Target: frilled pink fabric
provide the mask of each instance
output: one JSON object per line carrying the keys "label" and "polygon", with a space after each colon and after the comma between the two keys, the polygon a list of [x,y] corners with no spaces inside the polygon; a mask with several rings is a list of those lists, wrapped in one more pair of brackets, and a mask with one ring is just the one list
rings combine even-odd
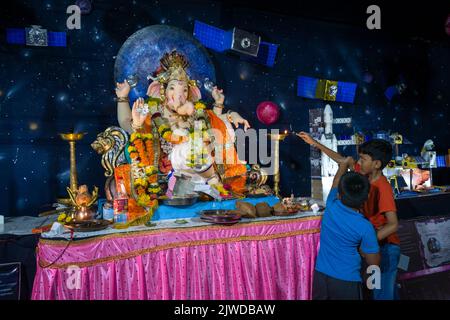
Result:
{"label": "frilled pink fabric", "polygon": [[200,299],[222,300],[281,299],[311,299],[312,279],[320,236],[320,217],[310,217],[285,220],[265,221],[227,226],[210,226],[189,228],[166,229],[102,236],[72,242],[61,257],[53,265],[47,266],[59,257],[66,247],[67,241],[54,241],[41,239],[37,253],[37,268],[32,295],[32,299],[39,300],[96,299],[100,300],[171,299],[195,300]]}

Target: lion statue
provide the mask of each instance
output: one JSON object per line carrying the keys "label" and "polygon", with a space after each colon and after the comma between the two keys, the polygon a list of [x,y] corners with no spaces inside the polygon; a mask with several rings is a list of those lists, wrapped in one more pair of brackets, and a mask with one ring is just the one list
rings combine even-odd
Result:
{"label": "lion statue", "polygon": [[128,141],[128,135],[121,127],[111,126],[104,131],[98,134],[96,140],[90,145],[96,152],[102,156],[101,164],[105,170],[105,175],[107,178],[105,185],[105,193],[108,201],[112,201],[116,191],[114,176],[114,168],[127,162],[124,151]]}

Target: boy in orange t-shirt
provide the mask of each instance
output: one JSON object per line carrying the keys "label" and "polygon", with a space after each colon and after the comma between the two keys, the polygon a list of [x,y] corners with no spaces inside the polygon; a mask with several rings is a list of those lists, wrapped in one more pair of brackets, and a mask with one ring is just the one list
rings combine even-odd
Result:
{"label": "boy in orange t-shirt", "polygon": [[[359,157],[358,162],[354,164],[354,170],[368,177],[371,184],[369,196],[362,209],[363,214],[369,219],[377,231],[377,237],[380,244],[381,262],[381,288],[373,290],[373,298],[376,300],[393,300],[396,296],[395,291],[396,285],[397,267],[400,255],[400,242],[397,234],[398,222],[394,197],[391,185],[383,174],[382,171],[392,157],[392,147],[388,141],[375,139],[361,144],[358,149]],[[299,132],[298,136],[307,143],[323,152],[338,163],[344,161],[345,157],[321,144],[305,132]]]}

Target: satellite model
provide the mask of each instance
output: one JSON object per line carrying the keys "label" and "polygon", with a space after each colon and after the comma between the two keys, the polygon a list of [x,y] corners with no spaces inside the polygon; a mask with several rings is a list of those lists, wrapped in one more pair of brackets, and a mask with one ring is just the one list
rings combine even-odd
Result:
{"label": "satellite model", "polygon": [[201,42],[205,47],[221,53],[228,51],[233,51],[240,54],[241,58],[250,62],[261,64],[270,67],[274,67],[276,55],[279,45],[261,41],[261,37],[250,32],[236,28],[227,31],[196,20],[194,26],[194,30],[193,34],[195,38]]}

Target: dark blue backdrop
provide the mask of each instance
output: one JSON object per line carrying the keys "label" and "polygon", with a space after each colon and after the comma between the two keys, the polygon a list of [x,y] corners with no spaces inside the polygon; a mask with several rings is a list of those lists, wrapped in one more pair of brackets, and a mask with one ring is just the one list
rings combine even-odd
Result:
{"label": "dark blue backdrop", "polygon": [[[57,196],[63,195],[69,182],[69,149],[67,143],[61,141],[57,134],[72,129],[89,133],[77,148],[79,182],[102,187],[104,180],[100,157],[89,147],[96,135],[110,125],[117,125],[113,74],[114,58],[124,41],[133,33],[143,27],[154,24],[168,24],[192,32],[195,19],[226,29],[236,27],[257,33],[266,41],[280,44],[274,69],[241,61],[237,55],[210,52],[215,65],[219,86],[223,87],[226,94],[226,105],[238,111],[256,127],[264,127],[257,122],[255,111],[258,102],[271,99],[282,107],[282,117],[272,128],[308,130],[308,109],[325,106],[324,101],[304,99],[296,96],[297,75],[303,75],[358,83],[355,104],[331,103],[336,117],[353,117],[353,127],[336,126],[337,134],[355,130],[369,133],[379,130],[399,131],[413,143],[405,152],[418,152],[425,139],[432,138],[441,154],[449,148],[449,68],[450,44],[443,31],[446,12],[442,13],[441,31],[445,37],[425,37],[403,36],[387,30],[371,31],[365,28],[365,11],[352,23],[306,18],[293,14],[272,13],[268,8],[253,9],[249,6],[232,6],[210,1],[94,1],[92,13],[82,16],[81,30],[66,30],[66,9],[73,1],[30,1],[7,4],[1,14],[0,75],[0,213],[7,216],[20,215],[36,215],[42,206],[53,202]],[[287,138],[281,145],[282,175],[282,191],[289,194],[293,189],[297,195],[310,195],[310,179],[309,148],[297,138]],[[67,31],[68,42],[67,48],[37,48],[5,44],[5,27],[22,27],[37,23],[51,31]],[[408,87],[404,94],[389,102],[384,96],[385,87],[396,83],[401,74],[404,78]],[[368,72],[374,79],[369,83],[365,81]],[[407,18],[398,13],[400,23]]]}

